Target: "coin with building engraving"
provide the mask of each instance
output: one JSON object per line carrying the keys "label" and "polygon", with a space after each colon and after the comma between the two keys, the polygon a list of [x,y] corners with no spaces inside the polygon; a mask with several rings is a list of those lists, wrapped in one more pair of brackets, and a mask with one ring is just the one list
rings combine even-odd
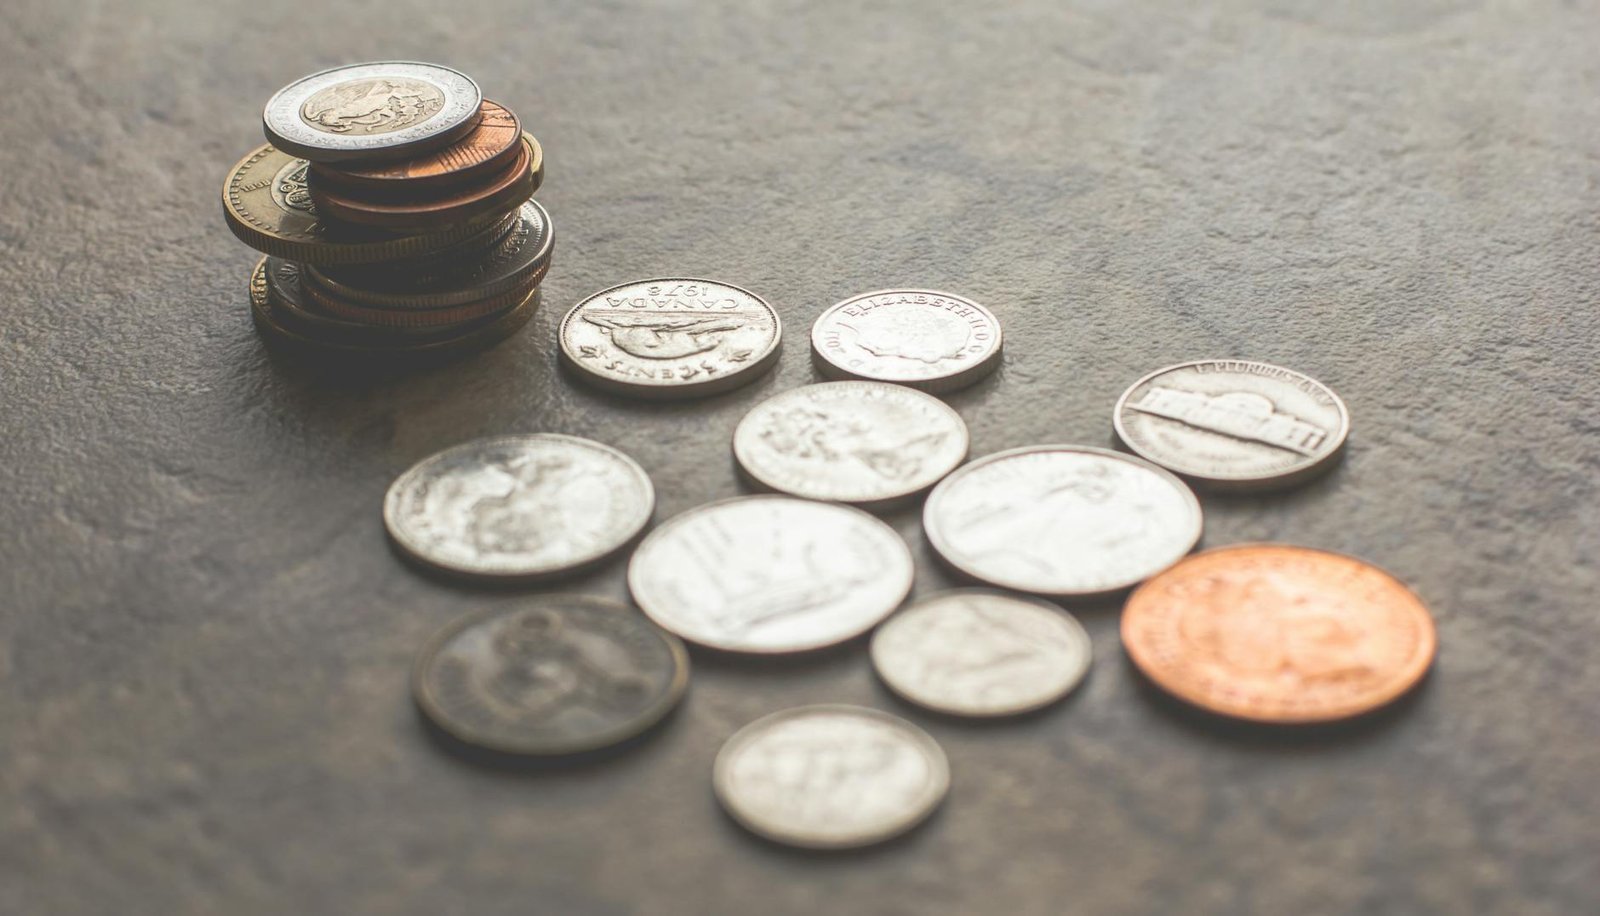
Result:
{"label": "coin with building engraving", "polygon": [[913,577],[912,555],[904,540],[890,526],[857,508],[781,496],[747,496],[716,502],[683,512],[658,526],[636,549],[629,566],[628,583],[636,604],[658,624],[694,643],[723,651],[769,654],[804,651],[833,645],[861,635],[893,611],[910,591]]}
{"label": "coin with building engraving", "polygon": [[926,290],[886,290],[854,296],[825,310],[813,324],[811,338],[814,361],[825,375],[899,383],[931,392],[951,391],[975,383],[998,367],[1002,350],[1001,323],[988,309],[971,300],[948,293]]}
{"label": "coin with building engraving", "polygon": [[1122,640],[1131,660],[1151,681],[1178,698],[1213,713],[1265,723],[1296,724],[1327,722],[1358,716],[1393,702],[1421,682],[1434,659],[1437,639],[1432,616],[1416,595],[1390,574],[1361,560],[1327,551],[1281,544],[1248,544],[1219,548],[1196,554],[1143,584],[1129,599],[1121,616]]}
{"label": "coin with building engraving", "polygon": [[1104,449],[1065,445],[1023,447],[987,456],[956,470],[932,491],[924,507],[924,528],[930,544],[951,567],[973,578],[1000,587],[1053,596],[1085,596],[1114,592],[1128,587],[1174,564],[1192,549],[1201,534],[1201,508],[1192,491],[1175,476],[1139,458]]}
{"label": "coin with building engraving", "polygon": [[728,284],[700,279],[664,278],[624,284],[596,293],[578,304],[565,317],[558,331],[562,360],[583,379],[600,388],[643,398],[682,398],[721,393],[756,379],[777,361],[781,339],[781,321],[771,306],[752,292]]}
{"label": "coin with building engraving", "polygon": [[1076,687],[1089,670],[1093,650],[1087,633],[1074,617],[1047,601],[983,589],[961,589],[928,596],[887,620],[875,631],[871,645],[872,662],[881,679],[896,693],[910,702],[948,714],[978,717],[1015,715],[1035,710],[1057,701]]}
{"label": "coin with building engraving", "polygon": [[516,609],[474,613],[453,621],[431,638],[419,655],[413,671],[413,694],[419,707],[437,727],[458,740],[498,752],[527,755],[562,755],[595,750],[635,737],[662,719],[680,700],[688,683],[689,661],[682,643],[622,604],[584,595],[543,595],[521,603]]}
{"label": "coin with building engraving", "polygon": [[1346,405],[1331,389],[1306,375],[1266,363],[1237,360],[1203,360],[1163,368],[1140,379],[1122,395],[1114,410],[1114,426],[1119,439],[1133,452],[1208,488],[1234,490],[1267,489],[1295,484],[1328,469],[1339,457],[1351,423]]}
{"label": "coin with building engraving", "polygon": [[436,64],[402,61],[384,61],[341,66],[301,78],[275,93],[264,108],[263,123],[267,139],[274,147],[304,159],[320,162],[359,160],[371,161],[410,158],[451,143],[476,128],[483,98],[477,84],[461,72]]}
{"label": "coin with building engraving", "polygon": [[653,511],[654,491],[647,474],[630,458],[612,447],[583,438],[554,434],[533,434],[480,439],[451,448],[420,461],[391,484],[384,505],[384,521],[395,543],[414,560],[446,572],[477,578],[530,580],[583,569],[603,561],[628,544],[647,525]]}
{"label": "coin with building engraving", "polygon": [[732,736],[717,755],[713,771],[713,791],[732,818],[756,834],[781,843],[807,848],[838,849],[867,846],[907,832],[933,813],[949,791],[950,775],[946,756],[932,736],[903,719],[866,707],[826,704],[789,709],[755,720]]}
{"label": "coin with building engraving", "polygon": [[960,415],[937,398],[902,386],[879,382],[843,381],[804,386],[778,394],[755,406],[734,430],[733,450],[742,469],[760,485],[804,498],[862,504],[889,503],[927,490],[966,459],[969,435]]}

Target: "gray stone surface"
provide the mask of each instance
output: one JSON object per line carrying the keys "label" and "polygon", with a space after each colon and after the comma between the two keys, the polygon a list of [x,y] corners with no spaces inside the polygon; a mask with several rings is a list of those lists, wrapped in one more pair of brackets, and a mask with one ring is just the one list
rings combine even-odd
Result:
{"label": "gray stone surface", "polygon": [[[0,913],[1563,913],[1592,912],[1600,851],[1600,609],[1600,380],[1600,7],[1594,1],[1497,3],[1446,0],[953,4],[902,2],[654,3],[116,4],[19,0],[0,37],[0,474]],[[803,337],[812,315],[849,293],[900,284],[947,288],[988,304],[1008,327],[1001,374],[950,399],[971,424],[975,454],[1036,442],[1107,443],[1114,398],[1145,370],[1187,358],[1239,355],[1283,363],[1327,381],[1349,401],[1355,424],[1345,464],[1320,483],[1276,498],[1206,499],[1209,545],[1267,538],[1332,548],[1381,562],[1414,586],[1436,612],[1443,647],[1434,676],[1414,702],[1363,728],[1281,738],[1195,722],[1142,690],[1118,648],[1115,604],[1077,607],[1096,641],[1097,669],[1075,699],[1025,722],[979,727],[930,718],[897,703],[872,679],[863,646],[795,664],[743,664],[699,655],[687,704],[654,740],[595,767],[512,773],[462,760],[429,740],[409,706],[406,669],[425,634],[460,612],[520,599],[439,583],[405,567],[386,546],[378,511],[388,481],[420,456],[473,436],[537,430],[596,436],[637,456],[659,485],[660,518],[739,490],[727,447],[736,420],[757,398],[813,379]],[[522,114],[547,151],[546,203],[559,231],[545,310],[520,337],[469,362],[396,379],[342,380],[268,357],[249,325],[244,284],[254,257],[224,229],[216,197],[225,169],[260,140],[258,110],[273,89],[304,71],[377,57],[420,57],[461,67]],[[907,840],[867,854],[808,857],[752,840],[718,812],[708,781],[714,751],[738,726],[770,710],[826,700],[899,710],[928,728],[949,751],[955,783],[944,812]],[[748,389],[699,404],[641,404],[589,392],[557,372],[553,331],[565,307],[609,283],[660,273],[710,275],[755,289],[780,307],[790,335],[780,371]],[[918,547],[918,593],[943,586],[909,510],[889,518]],[[621,562],[568,587],[622,597]]]}

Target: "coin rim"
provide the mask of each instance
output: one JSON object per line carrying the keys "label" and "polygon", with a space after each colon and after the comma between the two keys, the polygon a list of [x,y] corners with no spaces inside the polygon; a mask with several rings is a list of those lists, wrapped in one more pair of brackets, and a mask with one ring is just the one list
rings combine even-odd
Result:
{"label": "coin rim", "polygon": [[[386,168],[373,172],[357,173],[333,163],[312,163],[310,170],[330,186],[348,190],[352,188],[377,194],[403,194],[407,183],[415,183],[417,187],[438,190],[472,182],[484,174],[492,174],[509,166],[516,158],[516,138],[505,147],[489,158],[457,170],[436,175],[419,176],[391,174]],[[519,116],[508,106],[485,97],[480,106],[480,118],[477,125],[458,140],[457,144],[465,141],[483,124],[482,111],[484,107],[492,105],[507,113],[515,126],[518,138],[532,137],[522,128]],[[535,143],[535,163],[542,163],[542,156]],[[379,164],[388,166],[407,161],[403,159]],[[445,147],[435,153],[451,148]]]}
{"label": "coin rim", "polygon": [[[453,142],[471,130],[480,115],[483,98],[481,87],[467,74],[447,66],[423,61],[383,60],[340,65],[303,76],[285,85],[270,97],[263,109],[262,122],[265,135],[271,145],[297,158],[326,162],[406,158]],[[445,120],[442,127],[429,131],[418,130],[434,118],[445,114],[446,108],[419,124],[386,134],[366,136],[391,137],[396,141],[391,143],[320,145],[314,141],[322,138],[309,128],[298,129],[298,111],[310,95],[326,86],[316,85],[316,81],[331,74],[371,67],[400,67],[419,68],[454,75],[471,87],[471,101],[454,121]],[[296,123],[276,123],[274,108],[286,99],[294,103],[288,109],[295,113]],[[433,83],[446,95],[447,105],[452,101],[448,87],[440,84],[439,78],[415,74],[396,74]],[[305,86],[314,86],[309,93],[302,90]]]}
{"label": "coin rim", "polygon": [[[821,373],[833,379],[874,381],[910,387],[931,394],[949,393],[973,385],[995,372],[1001,364],[1004,345],[1004,329],[997,316],[985,306],[965,296],[937,290],[887,288],[855,295],[829,306],[820,313],[811,325],[810,339],[813,361]],[[846,306],[863,299],[890,294],[914,294],[929,295],[958,300],[974,308],[989,319],[995,330],[994,348],[976,364],[949,375],[909,380],[890,379],[854,372],[830,359],[820,339],[819,329],[824,320]]]}
{"label": "coin rim", "polygon": [[[487,213],[504,214],[516,211],[533,196],[542,177],[542,170],[535,168],[533,149],[523,136],[518,138],[521,150],[513,163],[476,187],[467,186],[474,196],[466,194],[445,195],[456,202],[447,207],[434,206],[440,198],[432,196],[422,207],[413,202],[368,201],[335,188],[322,188],[312,184],[307,187],[319,212],[334,220],[353,226],[395,232],[425,232],[429,229],[480,219]],[[445,191],[463,191],[460,186]]]}

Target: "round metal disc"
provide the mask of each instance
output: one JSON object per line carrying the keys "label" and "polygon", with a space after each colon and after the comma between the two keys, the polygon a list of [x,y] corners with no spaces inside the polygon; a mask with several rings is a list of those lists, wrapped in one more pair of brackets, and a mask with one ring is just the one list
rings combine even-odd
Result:
{"label": "round metal disc", "polygon": [[998,319],[980,304],[953,294],[928,290],[886,290],[854,296],[825,310],[812,325],[811,339],[814,361],[824,375],[892,382],[931,392],[946,392],[970,385],[994,371],[1001,359],[1002,333]]}
{"label": "round metal disc", "polygon": [[476,127],[483,97],[477,84],[460,71],[431,63],[386,61],[340,66],[301,78],[275,93],[264,108],[263,122],[267,140],[277,149],[308,160],[320,162],[404,159],[449,144]]}

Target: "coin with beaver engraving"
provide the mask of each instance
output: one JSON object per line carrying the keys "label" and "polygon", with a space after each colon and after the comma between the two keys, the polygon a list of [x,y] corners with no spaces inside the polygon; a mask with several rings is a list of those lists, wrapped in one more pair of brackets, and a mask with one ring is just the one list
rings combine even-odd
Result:
{"label": "coin with beaver engraving", "polygon": [[273,146],[292,155],[318,162],[405,159],[452,143],[476,127],[483,99],[478,84],[461,72],[436,64],[401,61],[384,61],[341,66],[306,76],[282,88],[269,99],[263,114],[264,133]]}

